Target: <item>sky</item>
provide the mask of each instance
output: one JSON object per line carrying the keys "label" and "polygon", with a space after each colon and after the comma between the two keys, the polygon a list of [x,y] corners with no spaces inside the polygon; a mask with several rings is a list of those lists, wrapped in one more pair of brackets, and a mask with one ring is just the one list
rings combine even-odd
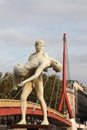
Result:
{"label": "sky", "polygon": [[[87,37],[87,0],[0,0],[0,72],[13,72],[13,67],[18,63],[26,63],[29,56],[30,55],[34,52],[35,52],[35,48],[34,45],[36,40],[41,39],[45,42],[44,50],[49,56],[54,58],[58,60],[62,63],[63,61],[63,34],[66,33],[67,43],[67,50],[68,58],[67,62],[68,66],[68,70],[70,75],[70,79],[72,80],[76,80],[80,83],[81,83],[85,86],[87,86]],[[62,79],[62,72],[58,73]]]}

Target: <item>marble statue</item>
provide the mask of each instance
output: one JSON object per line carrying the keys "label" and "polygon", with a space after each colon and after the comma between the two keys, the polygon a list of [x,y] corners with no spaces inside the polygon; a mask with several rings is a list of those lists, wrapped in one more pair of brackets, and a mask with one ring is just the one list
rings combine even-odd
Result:
{"label": "marble statue", "polygon": [[43,85],[43,78],[42,73],[43,71],[47,71],[47,69],[52,67],[56,72],[58,72],[62,71],[62,64],[58,61],[54,59],[49,57],[47,54],[42,51],[44,44],[45,43],[41,40],[37,40],[35,43],[36,52],[32,54],[29,58],[27,63],[25,64],[19,64],[14,67],[14,72],[13,85],[13,89],[17,90],[17,86],[23,86],[23,88],[21,96],[21,106],[22,118],[20,122],[17,124],[26,124],[26,112],[27,104],[26,100],[27,102],[27,97],[29,96],[33,89],[35,89],[37,97],[40,102],[43,113],[43,120],[41,124],[47,125],[49,124],[47,116],[47,110],[46,106],[47,107],[45,102],[43,94],[44,94]]}

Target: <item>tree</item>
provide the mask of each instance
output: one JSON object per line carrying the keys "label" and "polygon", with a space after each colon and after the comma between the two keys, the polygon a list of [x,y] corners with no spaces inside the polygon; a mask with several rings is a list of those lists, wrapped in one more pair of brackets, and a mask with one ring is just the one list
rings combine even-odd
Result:
{"label": "tree", "polygon": [[[58,105],[58,101],[60,97],[61,93],[62,86],[62,82],[58,76],[56,75],[49,75],[43,74],[44,91],[44,95],[47,105],[48,107],[50,102],[51,107],[50,105],[50,107],[54,108],[56,109],[56,107],[54,107]],[[7,72],[3,75],[4,74],[0,73],[1,75],[0,90],[0,98],[15,99],[13,98],[18,99],[20,99],[21,92],[20,89],[22,88],[18,88],[18,90],[16,91],[12,91],[13,85],[13,74],[11,73]],[[36,102],[37,99],[35,94],[34,92],[34,90],[28,98],[29,102],[30,101]],[[54,86],[54,90],[53,88]],[[20,90],[20,93],[19,92]]]}
{"label": "tree", "polygon": [[13,80],[12,75],[11,73],[6,72],[2,78],[1,77],[0,88],[0,97],[3,98],[10,98],[10,93],[13,85],[12,84]]}

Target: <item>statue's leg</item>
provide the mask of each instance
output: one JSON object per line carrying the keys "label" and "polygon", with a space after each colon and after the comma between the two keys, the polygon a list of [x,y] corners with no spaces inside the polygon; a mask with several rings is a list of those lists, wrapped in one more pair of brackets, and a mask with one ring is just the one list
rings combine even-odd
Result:
{"label": "statue's leg", "polygon": [[37,81],[36,82],[35,90],[37,95],[37,97],[40,102],[43,113],[43,120],[41,124],[48,125],[49,124],[47,116],[47,107],[44,99],[43,92],[43,82],[42,77],[39,77]]}
{"label": "statue's leg", "polygon": [[33,88],[32,87],[32,82],[28,82],[30,83],[26,83],[22,91],[21,98],[21,106],[22,118],[20,122],[17,123],[19,124],[26,124],[26,114],[27,102],[27,98],[31,92]]}
{"label": "statue's leg", "polygon": [[14,67],[13,74],[13,89],[11,90],[17,90],[19,88],[17,88],[19,83],[21,82],[22,78],[23,78],[28,74],[29,70],[28,70],[23,66],[25,65],[19,64],[18,65]]}

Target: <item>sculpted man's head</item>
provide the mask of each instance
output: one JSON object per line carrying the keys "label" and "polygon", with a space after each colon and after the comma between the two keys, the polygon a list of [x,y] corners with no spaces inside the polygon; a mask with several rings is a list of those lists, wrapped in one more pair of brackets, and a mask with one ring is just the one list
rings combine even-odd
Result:
{"label": "sculpted man's head", "polygon": [[35,46],[44,46],[44,41],[42,40],[38,40],[35,42]]}
{"label": "sculpted man's head", "polygon": [[41,40],[37,40],[35,43],[36,52],[38,53],[42,51],[44,44],[45,43]]}

